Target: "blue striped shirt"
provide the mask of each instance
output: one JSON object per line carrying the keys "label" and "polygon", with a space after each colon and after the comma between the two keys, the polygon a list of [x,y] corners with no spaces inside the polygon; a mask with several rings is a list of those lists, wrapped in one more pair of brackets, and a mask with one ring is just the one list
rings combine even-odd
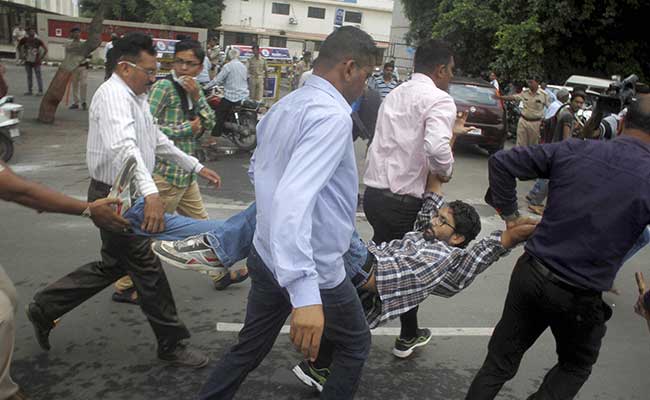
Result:
{"label": "blue striped shirt", "polygon": [[248,98],[249,94],[247,78],[248,78],[248,74],[246,66],[238,59],[234,59],[224,65],[224,66],[215,79],[207,85],[211,87],[213,83],[224,88],[224,98],[232,102],[238,102]]}
{"label": "blue striped shirt", "polygon": [[358,178],[351,133],[352,129],[351,108],[338,90],[328,81],[313,74],[303,87],[286,96],[273,106],[257,126],[258,141],[249,172],[254,182],[257,205],[257,225],[253,241],[255,248],[280,285],[287,289],[293,307],[321,304],[319,289],[330,289],[339,285],[346,277],[342,255],[348,250],[355,225],[355,217],[358,189]]}

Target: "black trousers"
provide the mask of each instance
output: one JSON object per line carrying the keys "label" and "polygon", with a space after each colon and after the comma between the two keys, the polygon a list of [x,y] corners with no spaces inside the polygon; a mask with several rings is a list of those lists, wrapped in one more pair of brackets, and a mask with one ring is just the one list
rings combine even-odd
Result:
{"label": "black trousers", "polygon": [[524,253],[518,261],[512,274],[502,316],[489,342],[487,358],[472,383],[466,398],[472,400],[493,399],[498,393],[504,383],[514,377],[524,354],[549,326],[556,341],[558,358],[558,362],[546,375],[537,392],[530,396],[528,400],[566,400],[574,398],[589,376],[598,356],[602,340],[606,331],[605,323],[611,316],[611,309],[602,300],[600,292],[574,289],[567,285],[559,284],[539,271],[530,255]]}
{"label": "black trousers", "polygon": [[222,97],[221,101],[214,111],[215,111],[216,120],[216,124],[213,132],[213,136],[219,136],[223,133],[224,125],[228,117],[232,110],[240,102],[232,102]]}
{"label": "black trousers", "polygon": [[[126,274],[130,276],[138,293],[140,306],[152,327],[158,342],[158,352],[163,353],[173,350],[178,342],[190,336],[189,332],[178,317],[172,293],[166,275],[158,258],[152,251],[150,239],[137,236],[131,233],[117,233],[100,229],[102,244],[102,261],[85,264],[37,293],[34,299],[49,319],[55,320],[90,298]],[[92,201],[106,196],[110,189],[108,185],[92,180],[88,193],[88,200]]]}
{"label": "black trousers", "polygon": [[[363,204],[365,214],[374,232],[373,241],[378,244],[396,239],[401,239],[407,233],[412,231],[418,213],[422,206],[422,200],[411,196],[404,196],[400,199],[393,196],[387,191],[369,187],[367,187],[364,193]],[[400,338],[411,338],[415,337],[418,326],[417,316],[418,306],[400,316],[401,328]]]}
{"label": "black trousers", "polygon": [[[212,371],[199,396],[200,400],[231,400],[247,375],[259,365],[271,349],[282,327],[292,310],[288,292],[281,287],[253,246],[247,261],[251,282],[251,288],[249,292],[244,326],[239,334],[238,343],[225,354]],[[320,289],[325,322],[322,340],[326,340],[333,345],[333,358],[330,375],[320,396],[321,400],[344,400],[353,398],[358,386],[364,364],[369,354],[371,339],[366,319],[358,296],[350,280],[346,278],[341,284],[331,289]]]}

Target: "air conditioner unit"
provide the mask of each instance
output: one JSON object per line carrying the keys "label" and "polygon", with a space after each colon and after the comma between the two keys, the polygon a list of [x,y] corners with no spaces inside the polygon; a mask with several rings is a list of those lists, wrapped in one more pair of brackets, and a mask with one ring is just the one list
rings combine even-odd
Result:
{"label": "air conditioner unit", "polygon": [[298,20],[296,18],[292,17],[290,17],[289,22],[289,24],[294,25],[298,25]]}

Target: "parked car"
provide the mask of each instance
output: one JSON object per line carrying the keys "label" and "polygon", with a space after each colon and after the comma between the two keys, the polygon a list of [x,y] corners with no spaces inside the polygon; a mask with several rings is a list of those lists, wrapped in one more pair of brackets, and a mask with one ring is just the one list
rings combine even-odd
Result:
{"label": "parked car", "polygon": [[507,134],[506,112],[503,102],[494,98],[497,93],[496,89],[488,82],[480,79],[468,78],[454,78],[450,84],[449,91],[455,102],[459,112],[468,111],[467,125],[476,127],[476,130],[457,138],[457,142],[477,145],[492,154],[499,150],[503,149]]}

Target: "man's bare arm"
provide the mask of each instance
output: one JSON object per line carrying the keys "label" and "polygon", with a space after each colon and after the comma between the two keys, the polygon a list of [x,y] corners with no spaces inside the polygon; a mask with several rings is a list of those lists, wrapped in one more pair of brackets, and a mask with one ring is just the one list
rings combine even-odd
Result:
{"label": "man's bare arm", "polygon": [[98,226],[111,230],[122,230],[130,225],[125,219],[115,213],[110,206],[120,202],[116,199],[103,199],[90,203],[75,199],[55,191],[37,183],[26,180],[16,175],[4,164],[0,162],[0,167],[4,168],[0,173],[0,199],[16,203],[41,212],[50,212],[74,215],[80,215],[88,208],[94,223]]}

